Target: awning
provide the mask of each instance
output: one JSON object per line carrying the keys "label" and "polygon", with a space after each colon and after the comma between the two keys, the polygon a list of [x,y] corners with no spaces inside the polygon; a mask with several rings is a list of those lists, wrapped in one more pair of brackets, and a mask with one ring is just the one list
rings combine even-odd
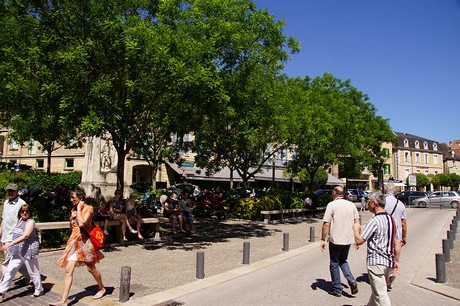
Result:
{"label": "awning", "polygon": [[[204,169],[197,167],[193,164],[185,164],[188,166],[180,166],[175,163],[166,163],[177,173],[189,180],[199,180],[222,181],[229,181],[231,173],[229,168],[225,167],[221,170],[209,176],[206,175],[206,171]],[[272,181],[273,177],[273,171],[271,167],[261,169],[260,173],[255,174],[255,176],[249,180],[249,182],[260,181]],[[290,182],[290,178],[284,176],[283,168],[275,168],[275,182]],[[242,179],[235,170],[233,173],[233,182],[241,182]]]}
{"label": "awning", "polygon": [[327,185],[346,185],[346,183],[339,179],[335,177],[328,173],[328,178],[326,184]]}

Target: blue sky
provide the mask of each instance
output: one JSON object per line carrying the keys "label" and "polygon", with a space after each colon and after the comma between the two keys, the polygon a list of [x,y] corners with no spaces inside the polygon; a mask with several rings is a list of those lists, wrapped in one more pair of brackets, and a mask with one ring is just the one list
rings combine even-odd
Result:
{"label": "blue sky", "polygon": [[368,95],[372,104],[376,106],[378,115],[390,120],[390,125],[394,131],[409,133],[435,141],[447,143],[460,137],[460,0],[389,0],[385,1],[369,0],[254,0],[258,8],[266,8],[278,20],[284,19],[286,24],[283,30],[286,36],[292,36],[302,44],[301,52],[292,56],[292,60],[286,64],[284,72],[290,76],[313,77],[320,76],[327,72],[343,80],[350,79],[354,87]]}

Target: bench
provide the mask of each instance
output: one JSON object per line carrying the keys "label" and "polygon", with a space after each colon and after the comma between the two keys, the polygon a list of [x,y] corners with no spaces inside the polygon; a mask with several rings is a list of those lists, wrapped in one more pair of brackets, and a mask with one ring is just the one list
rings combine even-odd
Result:
{"label": "bench", "polygon": [[294,214],[295,216],[300,213],[313,212],[325,210],[325,207],[318,207],[316,208],[311,208],[291,209],[272,210],[268,211],[261,211],[261,215],[262,215],[264,219],[264,223],[266,224],[270,223],[270,220],[272,215],[281,215],[281,219],[283,220],[284,218],[284,214]]}
{"label": "bench", "polygon": [[[68,229],[70,229],[69,221],[57,221],[53,222],[40,222],[36,223],[36,228],[40,230],[40,231],[45,230]],[[142,218],[142,224],[151,224],[154,232],[154,236],[153,241],[161,241],[160,232],[160,223],[166,222],[164,221],[168,219],[161,217],[157,218]],[[117,237],[119,237],[120,242],[123,242],[121,232],[121,223],[117,220],[109,220],[108,226],[113,226],[117,228]],[[95,221],[94,223],[99,225],[102,229],[104,225],[104,221]],[[129,224],[134,224],[131,220]]]}

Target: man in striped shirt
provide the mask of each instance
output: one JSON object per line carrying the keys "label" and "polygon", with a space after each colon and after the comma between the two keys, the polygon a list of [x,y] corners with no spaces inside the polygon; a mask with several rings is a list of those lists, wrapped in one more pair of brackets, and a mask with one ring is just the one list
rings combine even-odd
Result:
{"label": "man in striped shirt", "polygon": [[379,191],[371,194],[369,198],[368,206],[370,213],[371,211],[374,215],[360,235],[360,224],[353,224],[355,240],[357,247],[366,241],[368,242],[367,257],[367,266],[369,282],[371,286],[372,293],[367,306],[378,305],[391,305],[387,290],[387,286],[385,276],[387,270],[393,268],[395,264],[397,265],[394,260],[396,228],[394,219],[385,211],[385,205],[386,201],[384,195]]}

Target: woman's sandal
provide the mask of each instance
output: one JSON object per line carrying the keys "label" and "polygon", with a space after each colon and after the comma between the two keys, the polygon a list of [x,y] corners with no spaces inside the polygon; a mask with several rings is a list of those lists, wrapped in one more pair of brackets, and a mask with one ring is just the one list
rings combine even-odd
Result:
{"label": "woman's sandal", "polygon": [[130,230],[132,234],[137,234],[137,231],[133,229]]}
{"label": "woman's sandal", "polygon": [[104,287],[103,289],[98,291],[93,297],[93,299],[98,299],[102,298],[105,294],[106,293],[106,289]]}

